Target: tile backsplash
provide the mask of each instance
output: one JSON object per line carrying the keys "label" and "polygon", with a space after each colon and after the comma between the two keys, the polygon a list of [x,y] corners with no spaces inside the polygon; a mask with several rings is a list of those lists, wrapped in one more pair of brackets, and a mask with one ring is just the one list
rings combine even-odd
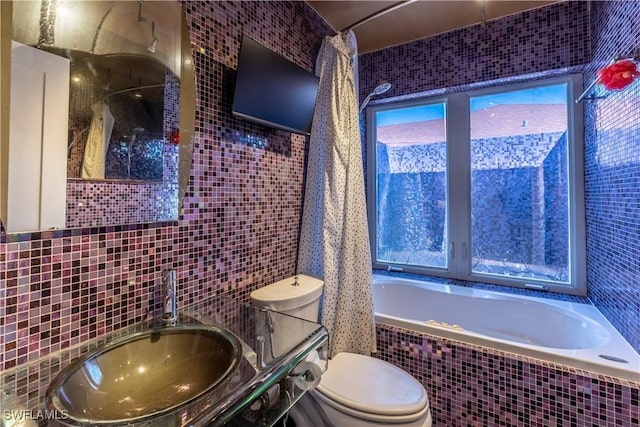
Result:
{"label": "tile backsplash", "polygon": [[3,279],[2,297],[3,305],[0,361],[4,369],[10,368],[143,320],[156,307],[154,295],[159,274],[171,261],[175,225],[158,225],[158,226],[128,229],[121,227],[90,234],[70,233],[66,236],[0,243],[1,274]]}

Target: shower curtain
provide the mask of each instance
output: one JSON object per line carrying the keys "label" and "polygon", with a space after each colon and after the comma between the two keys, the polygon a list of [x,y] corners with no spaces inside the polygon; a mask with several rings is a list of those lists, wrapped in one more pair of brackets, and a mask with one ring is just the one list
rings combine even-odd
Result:
{"label": "shower curtain", "polygon": [[103,102],[97,102],[92,106],[93,114],[85,147],[81,171],[81,177],[87,179],[105,179],[105,158],[114,125],[114,117],[111,112],[108,105]]}
{"label": "shower curtain", "polygon": [[298,260],[298,272],[322,278],[325,283],[320,322],[329,330],[332,355],[342,352],[369,354],[376,351],[375,328],[372,289],[372,269],[366,212],[363,169],[354,65],[357,53],[354,35],[352,31],[324,39],[316,61],[316,73],[320,78],[318,94],[311,133]]}

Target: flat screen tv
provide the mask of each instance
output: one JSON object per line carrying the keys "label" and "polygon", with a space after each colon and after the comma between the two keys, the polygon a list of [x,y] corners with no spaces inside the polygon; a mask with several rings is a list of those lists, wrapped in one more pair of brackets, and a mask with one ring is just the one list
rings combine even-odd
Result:
{"label": "flat screen tv", "polygon": [[240,50],[232,109],[234,116],[259,124],[287,131],[306,135],[310,134],[319,81],[318,77],[248,37],[243,36]]}

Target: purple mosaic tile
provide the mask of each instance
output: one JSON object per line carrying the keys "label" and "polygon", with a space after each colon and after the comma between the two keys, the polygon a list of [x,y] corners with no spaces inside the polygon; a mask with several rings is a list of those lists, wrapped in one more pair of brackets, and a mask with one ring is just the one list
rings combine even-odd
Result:
{"label": "purple mosaic tile", "polygon": [[[126,224],[146,222],[158,222],[175,220],[178,216],[178,206],[176,202],[178,190],[177,179],[165,182],[148,183],[124,181],[84,181],[70,178],[67,182],[66,217],[66,225],[70,228],[82,228],[107,226],[115,224]],[[175,172],[177,153],[176,147],[166,144],[164,149],[166,156],[174,159],[173,166]]]}
{"label": "purple mosaic tile", "polygon": [[46,239],[4,243],[0,273],[4,285],[3,312],[3,368],[7,369],[27,362],[140,321],[159,306],[159,300],[154,296],[162,269],[170,259],[173,225],[119,232],[108,232]]}
{"label": "purple mosaic tile", "polygon": [[602,377],[585,372],[526,357],[419,333],[409,330],[382,324],[377,324],[377,357],[404,369],[423,384],[429,396],[434,425],[452,427],[537,427],[560,426],[589,427],[622,426],[629,427],[640,425],[640,384]]}
{"label": "purple mosaic tile", "polygon": [[387,98],[500,79],[550,70],[579,66],[590,61],[588,2],[569,1],[559,3],[491,21],[485,24],[472,26],[375,52],[364,54],[359,57],[359,83],[361,100],[382,81],[392,82],[392,88],[385,94]]}
{"label": "purple mosaic tile", "polygon": [[[593,101],[585,101],[585,187],[587,234],[587,272],[589,295],[593,302],[634,347],[640,353],[640,207],[639,202],[640,172],[640,85],[637,81],[624,91],[608,93],[606,98]],[[629,55],[636,49],[640,49],[640,1],[617,2],[592,2],[592,24],[591,22],[593,58],[585,74],[585,86],[593,81],[596,70],[608,64],[615,55]]]}

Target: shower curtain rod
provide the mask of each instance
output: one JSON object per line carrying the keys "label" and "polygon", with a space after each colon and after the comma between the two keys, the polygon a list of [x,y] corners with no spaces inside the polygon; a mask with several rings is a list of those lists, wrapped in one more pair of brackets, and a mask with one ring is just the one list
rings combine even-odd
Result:
{"label": "shower curtain rod", "polygon": [[156,84],[144,85],[121,90],[113,92],[108,94],[103,97],[103,101],[107,99],[109,97],[115,95],[132,91],[136,90],[152,88],[164,86],[164,84],[160,83],[161,84]]}
{"label": "shower curtain rod", "polygon": [[394,4],[384,9],[378,11],[361,19],[350,25],[341,30],[340,32],[346,32],[366,23],[370,21],[378,18],[388,13],[403,7],[412,3],[416,2],[418,0],[406,0]]}

